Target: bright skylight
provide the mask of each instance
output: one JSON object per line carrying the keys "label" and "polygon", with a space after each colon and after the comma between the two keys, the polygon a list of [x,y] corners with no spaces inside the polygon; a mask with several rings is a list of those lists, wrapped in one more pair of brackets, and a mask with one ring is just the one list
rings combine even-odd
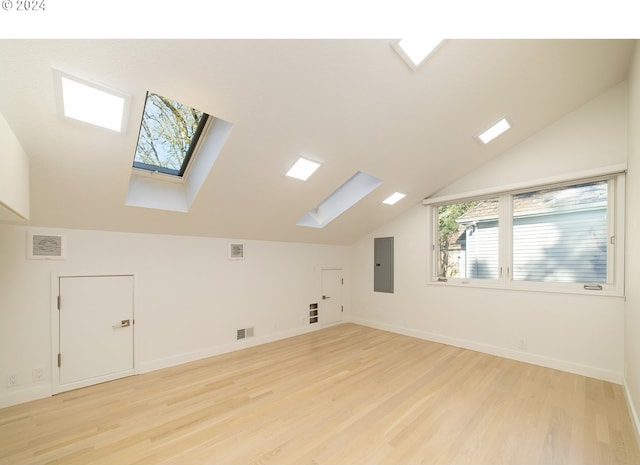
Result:
{"label": "bright skylight", "polygon": [[502,118],[502,119],[477,136],[485,145],[491,141],[506,131],[511,127],[509,123],[506,118]]}
{"label": "bright skylight", "polygon": [[296,225],[317,228],[322,228],[361,200],[379,186],[383,181],[379,179],[362,172],[358,172],[330,195],[317,207],[306,214]]}
{"label": "bright skylight", "polygon": [[406,194],[396,192],[383,201],[383,203],[389,205],[393,205],[405,197],[406,197]]}
{"label": "bright skylight", "polygon": [[320,164],[304,158],[300,157],[289,170],[286,174],[286,176],[295,178],[300,180],[305,181],[319,168]]}
{"label": "bright skylight", "polygon": [[423,38],[419,39],[402,39],[391,44],[412,69],[416,70],[426,59],[442,42],[442,38]]}
{"label": "bright skylight", "polygon": [[133,165],[135,168],[182,177],[185,173],[187,167],[209,118],[208,114],[190,107],[181,103],[153,93],[147,93]]}
{"label": "bright skylight", "polygon": [[116,131],[121,132],[123,128],[123,121],[125,105],[125,98],[105,91],[81,82],[64,76],[60,76],[62,86],[63,108],[63,113],[66,117],[84,122],[101,127]]}

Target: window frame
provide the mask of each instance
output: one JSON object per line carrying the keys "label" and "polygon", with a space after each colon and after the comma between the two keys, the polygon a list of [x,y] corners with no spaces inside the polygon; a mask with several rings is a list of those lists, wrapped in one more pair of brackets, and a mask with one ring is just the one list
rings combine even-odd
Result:
{"label": "window frame", "polygon": [[[468,287],[567,293],[590,295],[624,296],[625,177],[625,170],[617,170],[608,174],[577,178],[553,182],[529,184],[490,192],[472,193],[428,199],[423,202],[428,208],[430,253],[428,255],[428,284],[440,286],[463,286]],[[513,270],[513,195],[541,190],[567,187],[604,180],[608,181],[607,206],[607,282],[593,288],[587,283],[569,283],[565,282],[513,280],[511,271]],[[458,203],[484,200],[498,197],[498,256],[499,270],[497,279],[477,278],[438,277],[439,250],[438,237],[438,210],[440,206]]]}
{"label": "window frame", "polygon": [[200,146],[206,135],[214,117],[206,112],[199,110],[202,114],[199,120],[193,135],[189,143],[189,147],[182,162],[179,170],[145,163],[136,161],[136,155],[139,144],[145,117],[145,110],[150,94],[154,94],[161,97],[168,98],[156,93],[147,91],[145,98],[138,136],[132,164],[133,172],[140,175],[156,176],[160,175],[165,180],[176,182],[183,182],[187,175]]}

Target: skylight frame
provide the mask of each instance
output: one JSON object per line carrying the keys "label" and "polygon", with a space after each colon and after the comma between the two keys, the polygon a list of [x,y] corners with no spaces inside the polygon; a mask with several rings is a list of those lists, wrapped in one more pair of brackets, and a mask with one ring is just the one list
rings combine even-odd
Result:
{"label": "skylight frame", "polygon": [[185,213],[189,211],[209,175],[212,171],[217,160],[232,132],[234,124],[219,117],[213,115],[205,129],[206,137],[201,137],[199,143],[183,178],[136,169],[132,169],[125,205],[132,207],[138,207]]}
{"label": "skylight frame", "polygon": [[444,44],[445,40],[441,38],[410,38],[408,39],[399,39],[391,42],[391,45],[394,49],[403,59],[412,70],[417,71],[420,66],[422,65]]}
{"label": "skylight frame", "polygon": [[[63,119],[91,127],[103,129],[125,135],[128,122],[128,117],[130,110],[130,103],[131,99],[130,95],[113,87],[89,79],[83,78],[55,67],[52,67],[53,74],[58,113]],[[119,124],[109,125],[101,124],[95,118],[80,117],[80,115],[73,116],[67,113],[67,109],[72,102],[68,102],[65,97],[65,90],[64,79],[76,85],[86,87],[89,92],[94,91],[121,101],[121,105],[118,114]]]}
{"label": "skylight frame", "polygon": [[[143,173],[167,175],[167,178],[171,180],[182,180],[188,172],[189,168],[192,164],[192,160],[197,153],[198,148],[205,137],[208,129],[215,118],[204,111],[193,108],[176,100],[165,97],[157,93],[147,91],[145,98],[145,102],[143,112],[141,119],[133,162],[133,168]],[[201,115],[181,164],[180,169],[176,169],[153,164],[144,163],[136,160],[137,155],[144,126],[147,105],[149,98],[152,94],[166,99],[200,113]]]}
{"label": "skylight frame", "polygon": [[322,229],[335,219],[357,204],[381,185],[384,181],[361,171],[358,171],[350,178],[322,201],[319,205],[310,211],[299,220],[296,224],[300,226]]}

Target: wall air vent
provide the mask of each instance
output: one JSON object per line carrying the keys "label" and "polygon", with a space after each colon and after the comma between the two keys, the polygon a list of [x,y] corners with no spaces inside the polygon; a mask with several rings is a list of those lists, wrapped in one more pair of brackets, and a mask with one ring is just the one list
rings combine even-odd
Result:
{"label": "wall air vent", "polygon": [[59,235],[51,235],[31,233],[27,233],[27,259],[53,259],[62,260],[66,258],[66,240],[65,236]]}
{"label": "wall air vent", "polygon": [[309,323],[311,324],[318,323],[318,303],[313,303],[309,305]]}
{"label": "wall air vent", "polygon": [[255,328],[251,327],[249,328],[245,328],[237,329],[236,339],[239,340],[251,337],[253,337],[254,333],[254,329]]}

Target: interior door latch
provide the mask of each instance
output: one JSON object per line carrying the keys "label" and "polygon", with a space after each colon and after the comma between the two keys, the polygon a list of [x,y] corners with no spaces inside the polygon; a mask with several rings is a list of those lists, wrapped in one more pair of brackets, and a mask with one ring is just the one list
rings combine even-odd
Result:
{"label": "interior door latch", "polygon": [[129,327],[131,323],[131,321],[127,319],[128,320],[121,320],[121,323],[117,325],[113,325],[112,328],[114,329],[126,327]]}

